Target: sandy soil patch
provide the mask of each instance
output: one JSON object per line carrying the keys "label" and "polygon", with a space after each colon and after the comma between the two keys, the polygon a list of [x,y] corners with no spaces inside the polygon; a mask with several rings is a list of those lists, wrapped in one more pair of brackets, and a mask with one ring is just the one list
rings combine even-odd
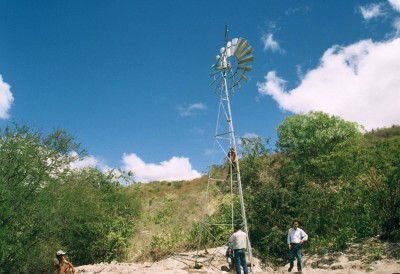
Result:
{"label": "sandy soil patch", "polygon": [[[82,266],[76,267],[77,273],[82,273],[93,274],[97,273],[106,274],[126,274],[130,273],[151,274],[189,274],[196,273],[219,274],[226,274],[230,273],[225,257],[226,247],[209,249],[207,253],[203,251],[199,252],[191,252],[173,255],[167,259],[158,262],[150,263],[116,263],[118,262]],[[352,256],[341,253],[336,253],[331,255],[321,256],[303,256],[304,264],[303,273],[308,274],[360,274],[365,273],[388,274],[400,273],[400,260],[396,259],[389,259],[385,258],[371,262],[367,260],[362,256]],[[253,258],[253,262],[252,273],[266,274],[281,273],[288,273],[288,265],[275,269],[262,265],[257,258]],[[197,270],[195,264],[203,266]],[[291,272],[296,274],[296,271]]]}

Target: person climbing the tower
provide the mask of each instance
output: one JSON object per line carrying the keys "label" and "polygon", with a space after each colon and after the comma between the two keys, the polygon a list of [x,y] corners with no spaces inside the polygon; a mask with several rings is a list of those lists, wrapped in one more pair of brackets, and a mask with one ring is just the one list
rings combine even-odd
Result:
{"label": "person climbing the tower", "polygon": [[229,242],[232,242],[233,246],[234,256],[234,261],[236,268],[236,274],[241,274],[241,265],[245,274],[248,274],[248,271],[246,259],[246,254],[245,256],[247,245],[247,234],[243,231],[241,230],[241,226],[239,225],[235,225],[234,228],[234,232],[230,238],[229,237]]}
{"label": "person climbing the tower", "polygon": [[237,155],[235,150],[232,146],[229,150],[227,155],[228,159],[228,173],[227,178],[228,180],[231,174],[231,170],[234,171],[232,170],[236,169],[237,161]]}

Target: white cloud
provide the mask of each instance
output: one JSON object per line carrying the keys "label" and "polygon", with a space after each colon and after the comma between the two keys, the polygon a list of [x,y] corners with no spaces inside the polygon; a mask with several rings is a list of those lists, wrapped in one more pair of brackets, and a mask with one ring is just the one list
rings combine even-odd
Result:
{"label": "white cloud", "polygon": [[275,71],[268,72],[263,83],[258,83],[258,90],[261,95],[270,95],[276,100],[281,108],[296,113],[301,113],[320,110],[343,118],[350,121],[355,121],[369,129],[400,124],[399,106],[400,102],[400,38],[377,43],[367,40],[360,41],[346,47],[334,46],[328,49],[322,57],[319,66],[306,73],[299,86],[286,92],[286,81],[278,76]]}
{"label": "white cloud", "polygon": [[188,158],[182,157],[172,157],[170,160],[161,162],[160,164],[146,163],[135,154],[124,154],[123,159],[123,169],[126,171],[132,171],[134,174],[135,181],[141,182],[160,181],[191,180],[200,177],[201,175],[199,172],[193,169]]}
{"label": "white cloud", "polygon": [[261,39],[264,45],[264,51],[269,50],[270,50],[273,52],[284,53],[285,51],[280,47],[279,43],[275,40],[274,41],[273,35],[274,34],[271,33],[263,35]]}
{"label": "white cloud", "polygon": [[383,15],[383,13],[381,9],[381,5],[379,4],[369,4],[371,5],[364,6],[360,6],[359,8],[361,12],[364,19],[367,20],[378,17]]}
{"label": "white cloud", "polygon": [[186,117],[187,116],[194,115],[196,112],[197,111],[205,110],[207,108],[205,104],[199,102],[199,103],[192,104],[188,105],[180,106],[178,108],[180,116]]}
{"label": "white cloud", "polygon": [[97,167],[98,163],[99,163],[97,159],[93,156],[88,156],[81,159],[79,159],[71,163],[71,168],[76,169],[93,168]]}
{"label": "white cloud", "polygon": [[9,117],[9,113],[8,113],[14,100],[13,96],[10,89],[10,85],[3,81],[3,78],[1,74],[0,77],[0,119],[6,119]]}
{"label": "white cloud", "polygon": [[75,169],[96,168],[102,172],[105,173],[111,170],[111,168],[106,165],[100,160],[94,156],[90,155],[85,157],[81,159],[79,158],[77,153],[72,151],[71,156],[76,158],[76,160],[70,163],[70,168]]}
{"label": "white cloud", "polygon": [[400,12],[400,0],[388,0],[390,4],[396,11]]}
{"label": "white cloud", "polygon": [[[152,181],[164,181],[191,180],[200,177],[201,175],[198,171],[193,170],[188,158],[182,157],[173,157],[168,161],[164,161],[159,164],[146,163],[135,154],[124,154],[122,158],[123,165],[120,169],[127,172],[132,171],[134,174],[134,180],[140,182],[146,183]],[[85,157],[81,159],[78,159],[78,154],[74,151],[71,156],[77,159],[69,165],[73,169],[95,168],[104,173],[110,172],[111,171],[117,175],[121,175],[118,168],[112,168],[106,165],[99,159],[91,155]]]}

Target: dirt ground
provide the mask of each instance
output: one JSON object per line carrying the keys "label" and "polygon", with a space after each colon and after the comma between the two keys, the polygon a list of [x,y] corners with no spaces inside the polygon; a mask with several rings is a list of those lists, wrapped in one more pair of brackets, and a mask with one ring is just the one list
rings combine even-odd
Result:
{"label": "dirt ground", "polygon": [[[93,274],[97,273],[106,274],[126,274],[130,273],[151,274],[181,274],[204,273],[211,274],[234,273],[234,271],[230,272],[225,257],[226,246],[218,248],[209,249],[206,254],[205,251],[176,254],[164,260],[152,263],[119,263],[115,262],[107,264],[101,264],[81,266],[76,267],[77,273],[82,273]],[[340,252],[322,256],[303,256],[303,274],[358,274],[365,273],[388,274],[400,274],[400,257],[382,256],[373,261],[370,256],[355,253],[347,254]],[[288,265],[275,269],[262,265],[257,258],[253,258],[253,266],[250,273],[268,274],[279,273],[288,273]],[[295,270],[291,273],[297,273]],[[397,248],[394,252],[398,252]]]}

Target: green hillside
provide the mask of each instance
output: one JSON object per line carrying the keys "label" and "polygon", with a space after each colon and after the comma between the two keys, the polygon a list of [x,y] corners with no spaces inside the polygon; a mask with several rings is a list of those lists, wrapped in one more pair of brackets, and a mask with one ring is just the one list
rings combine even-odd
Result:
{"label": "green hillside", "polygon": [[[64,130],[56,130],[47,136],[24,126],[14,125],[1,130],[0,135],[0,273],[46,273],[56,250],[62,249],[68,251],[68,257],[77,265],[116,261],[141,261],[158,260],[175,253],[197,249],[199,226],[207,183],[207,176],[188,182],[156,182],[145,184],[131,182],[131,175],[120,171],[112,171],[105,174],[96,169],[71,169],[72,162],[87,155]],[[286,263],[287,253],[285,241],[293,219],[300,219],[300,225],[310,236],[304,247],[304,252],[313,254],[344,250],[350,245],[375,236],[384,241],[400,242],[400,137],[397,126],[365,133],[359,125],[321,112],[312,112],[288,117],[277,129],[278,139],[273,151],[267,141],[260,138],[242,139],[240,168],[249,232],[254,251],[253,255],[269,264],[282,265]],[[214,224],[230,222],[229,205],[224,198],[225,185],[221,183],[219,194],[211,203],[215,208],[208,220]],[[228,228],[216,225],[211,230],[212,238],[203,238],[201,244],[211,247],[219,244],[212,239],[225,240],[229,234]],[[119,182],[128,182],[128,187]]]}
{"label": "green hillside", "polygon": [[149,260],[156,259],[164,254],[161,249],[158,255],[154,241],[163,242],[163,238],[167,242],[175,237],[180,237],[189,232],[192,227],[193,222],[198,222],[202,216],[202,211],[207,183],[207,175],[191,181],[161,182],[153,182],[144,184],[138,183],[129,187],[129,191],[139,192],[142,203],[142,211],[141,216],[137,223],[137,234],[132,238],[131,260]]}

